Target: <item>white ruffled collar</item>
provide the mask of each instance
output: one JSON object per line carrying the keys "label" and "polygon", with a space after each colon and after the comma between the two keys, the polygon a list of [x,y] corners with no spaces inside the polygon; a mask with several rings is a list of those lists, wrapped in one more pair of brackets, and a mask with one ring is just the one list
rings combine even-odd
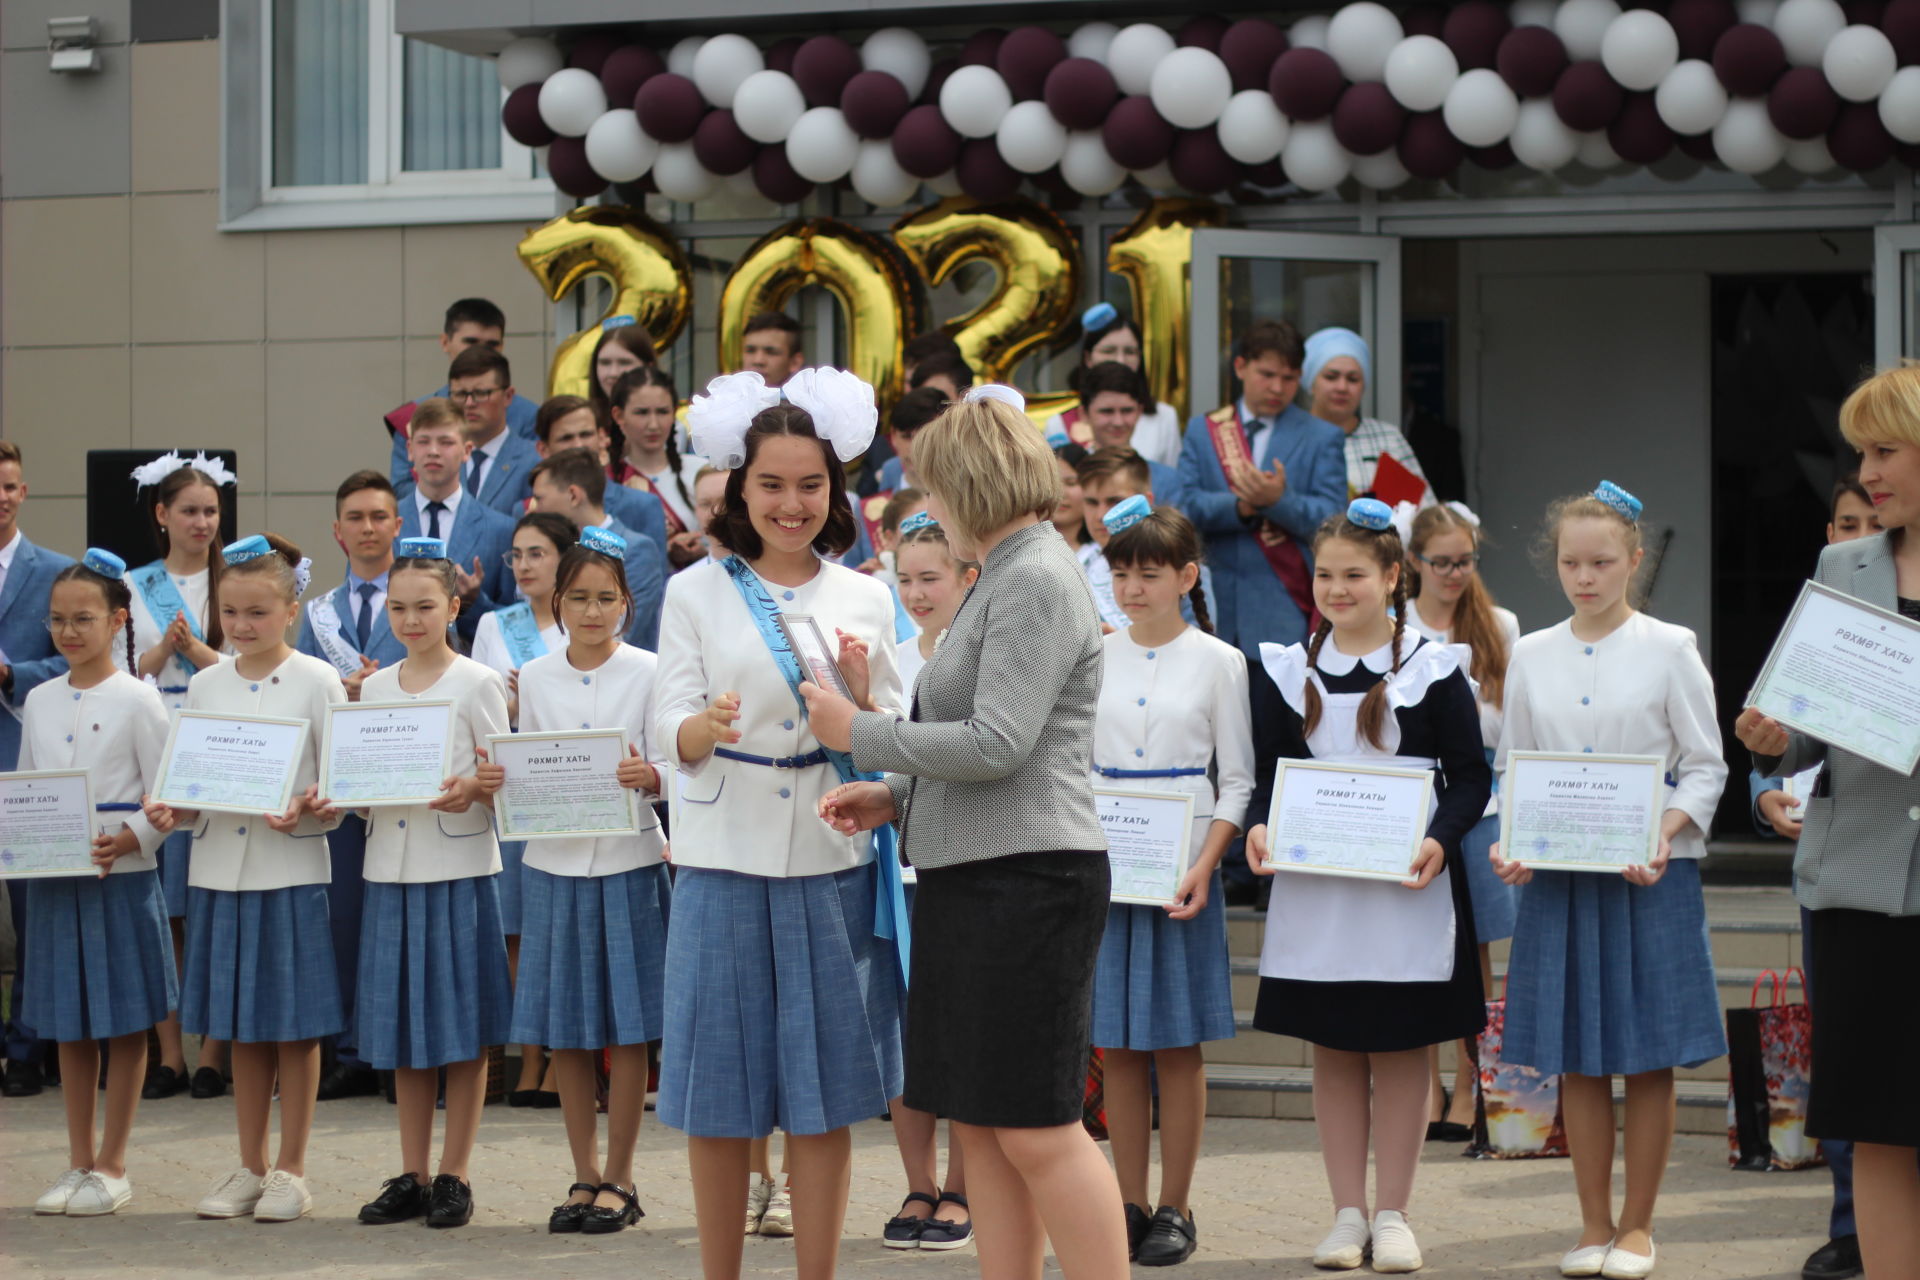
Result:
{"label": "white ruffled collar", "polygon": [[[1368,670],[1376,674],[1384,674],[1391,670],[1393,663],[1393,644],[1390,638],[1388,643],[1365,655],[1352,655],[1339,650],[1330,637],[1328,642],[1322,646],[1316,665],[1321,672],[1334,676],[1345,676],[1351,674],[1357,664],[1364,662]],[[1403,644],[1407,637],[1402,637]]]}
{"label": "white ruffled collar", "polygon": [[[1389,708],[1417,705],[1432,685],[1457,671],[1470,672],[1471,652],[1467,646],[1421,640],[1405,655],[1399,672],[1385,675]],[[1296,713],[1304,714],[1304,691],[1309,675],[1304,644],[1282,646],[1264,642],[1260,647],[1260,661],[1283,698]],[[1357,657],[1340,653],[1329,646],[1323,646],[1317,675],[1345,676],[1361,662],[1378,675],[1391,671],[1391,643],[1374,652]]]}

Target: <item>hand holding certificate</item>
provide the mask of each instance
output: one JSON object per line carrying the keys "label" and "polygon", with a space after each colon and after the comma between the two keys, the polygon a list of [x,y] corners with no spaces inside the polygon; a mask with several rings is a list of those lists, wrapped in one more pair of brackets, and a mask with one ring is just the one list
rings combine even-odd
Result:
{"label": "hand holding certificate", "polygon": [[317,794],[329,809],[343,809],[444,803],[454,706],[451,700],[330,704],[324,730]]}
{"label": "hand holding certificate", "polygon": [[1514,751],[1510,752],[1501,790],[1502,860],[1531,869],[1610,872],[1647,871],[1659,855],[1666,761],[1656,756]]}
{"label": "hand holding certificate", "polygon": [[1803,734],[1910,776],[1920,762],[1920,624],[1811,580],[1806,583],[1748,697],[1747,706]]}
{"label": "hand holding certificate", "polygon": [[522,840],[569,837],[597,837],[635,834],[641,829],[636,814],[635,793],[619,781],[620,766],[629,756],[626,730],[617,728],[544,734],[507,734],[489,736],[489,756],[504,772],[504,781],[494,800],[501,838]]}
{"label": "hand holding certificate", "polygon": [[151,799],[172,808],[246,814],[286,814],[293,801],[294,775],[302,759],[310,728],[306,720],[226,715],[190,710],[179,711],[169,734],[160,778]]}
{"label": "hand holding certificate", "polygon": [[1329,764],[1284,758],[1278,765],[1266,833],[1269,870],[1426,884],[1439,872],[1424,844],[1431,813],[1432,778],[1431,771]]}
{"label": "hand holding certificate", "polygon": [[84,770],[0,773],[0,877],[17,879],[90,876],[101,873],[94,860],[96,823],[89,776]]}
{"label": "hand holding certificate", "polygon": [[1106,835],[1111,873],[1111,902],[1162,906],[1173,905],[1191,856],[1193,796],[1187,792],[1103,789],[1093,790],[1096,814]]}

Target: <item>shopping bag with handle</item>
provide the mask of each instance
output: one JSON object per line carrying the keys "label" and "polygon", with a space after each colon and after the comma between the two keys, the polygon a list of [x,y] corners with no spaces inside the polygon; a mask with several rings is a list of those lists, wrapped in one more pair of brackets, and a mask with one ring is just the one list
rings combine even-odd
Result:
{"label": "shopping bag with handle", "polygon": [[1476,1108],[1473,1139],[1463,1154],[1476,1158],[1517,1159],[1566,1157],[1569,1153],[1560,1108],[1560,1077],[1542,1074],[1533,1068],[1503,1061],[1502,1050],[1506,1001],[1504,981],[1500,998],[1486,1001],[1487,1021],[1477,1041]]}
{"label": "shopping bag with handle", "polygon": [[[1786,989],[1797,979],[1805,996],[1805,975],[1797,968],[1788,968],[1784,974],[1768,969],[1755,980],[1748,1009],[1731,1009],[1726,1014],[1730,1064],[1728,1106],[1729,1161],[1732,1168],[1753,1171],[1794,1170],[1824,1164],[1817,1141],[1806,1133],[1806,1114],[1810,1077],[1811,1022],[1808,1005],[1785,1003]],[[1770,983],[1770,1005],[1758,1005],[1761,987]]]}

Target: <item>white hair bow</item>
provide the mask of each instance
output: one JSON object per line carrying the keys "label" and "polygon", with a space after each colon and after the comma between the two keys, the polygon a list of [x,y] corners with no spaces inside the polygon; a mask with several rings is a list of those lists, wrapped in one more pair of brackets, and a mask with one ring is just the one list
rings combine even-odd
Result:
{"label": "white hair bow", "polygon": [[1470,526],[1476,529],[1481,526],[1481,519],[1463,502],[1456,500],[1451,500],[1442,504]]}
{"label": "white hair bow", "polygon": [[1414,504],[1404,500],[1397,503],[1393,509],[1391,517],[1392,525],[1400,537],[1403,546],[1411,546],[1412,525],[1420,509]]}
{"label": "white hair bow", "polygon": [[130,474],[136,485],[143,488],[157,485],[177,470],[190,467],[203,473],[219,487],[236,484],[236,474],[218,459],[210,458],[202,451],[196,452],[191,460],[185,459],[176,451],[171,451],[134,469]]}
{"label": "white hair bow", "polygon": [[693,396],[687,412],[687,425],[694,452],[708,459],[714,466],[724,470],[736,468],[745,462],[745,437],[754,418],[762,411],[780,403],[781,395],[777,389],[768,387],[760,373],[750,371],[718,376],[709,382],[706,394]]}
{"label": "white hair bow", "polygon": [[304,595],[310,585],[313,560],[303,556],[294,568],[293,573],[296,598]]}
{"label": "white hair bow", "polygon": [[1003,384],[982,384],[970,388],[963,397],[964,402],[976,403],[987,401],[997,401],[1010,405],[1017,411],[1025,412],[1025,398],[1018,390]]}
{"label": "white hair bow", "polygon": [[813,421],[815,433],[830,445],[841,462],[849,462],[862,455],[870,446],[877,427],[877,409],[873,387],[852,373],[829,367],[813,367],[800,370],[789,378],[782,389],[790,402],[807,412]]}

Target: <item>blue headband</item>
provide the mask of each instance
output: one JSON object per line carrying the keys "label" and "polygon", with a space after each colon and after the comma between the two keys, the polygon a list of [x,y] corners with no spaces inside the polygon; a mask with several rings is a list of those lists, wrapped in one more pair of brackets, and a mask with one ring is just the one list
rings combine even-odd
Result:
{"label": "blue headband", "polygon": [[1118,310],[1109,302],[1101,301],[1086,309],[1081,316],[1081,326],[1084,332],[1091,333],[1106,327],[1119,318]]}
{"label": "blue headband", "polygon": [[602,322],[602,332],[633,325],[637,323],[637,317],[630,315],[614,315],[605,318]]}
{"label": "blue headband", "polygon": [[898,532],[903,536],[908,535],[929,527],[937,529],[940,527],[938,521],[925,511],[920,511],[909,516],[901,522]]}
{"label": "blue headband", "polygon": [[1637,523],[1643,510],[1641,501],[1624,489],[1610,481],[1602,480],[1591,496],[1622,515],[1630,523]]}
{"label": "blue headband", "polygon": [[1103,523],[1110,535],[1120,533],[1139,523],[1152,513],[1152,508],[1144,495],[1136,494],[1119,503],[1107,512],[1103,518]]}
{"label": "blue headband", "polygon": [[624,561],[627,549],[626,539],[606,528],[597,526],[590,526],[580,531],[579,544],[587,549],[620,561]]}
{"label": "blue headband", "polygon": [[1392,526],[1393,512],[1387,504],[1377,499],[1364,497],[1353,500],[1347,509],[1346,518],[1349,523],[1376,532],[1386,530]]}
{"label": "blue headband", "polygon": [[226,546],[221,553],[226,564],[233,565],[273,553],[273,548],[263,535],[250,535]]}
{"label": "blue headband", "polygon": [[117,580],[123,578],[127,569],[125,561],[119,556],[108,550],[89,546],[82,558],[82,564],[95,573]]}
{"label": "blue headband", "polygon": [[1359,365],[1363,380],[1370,383],[1372,379],[1370,347],[1360,335],[1349,329],[1338,327],[1329,327],[1317,331],[1306,339],[1302,372],[1302,382],[1309,395],[1319,372],[1330,360],[1343,356],[1354,358]]}
{"label": "blue headband", "polygon": [[415,559],[447,559],[447,548],[445,539],[426,537],[411,537],[400,539],[397,545],[397,554],[400,558]]}

